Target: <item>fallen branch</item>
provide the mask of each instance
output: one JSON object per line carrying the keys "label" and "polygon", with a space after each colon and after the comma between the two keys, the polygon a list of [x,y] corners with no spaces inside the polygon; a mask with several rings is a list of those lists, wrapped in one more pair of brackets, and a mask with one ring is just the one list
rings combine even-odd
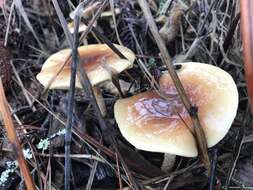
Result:
{"label": "fallen branch", "polygon": [[35,187],[27,165],[25,160],[20,142],[17,136],[15,128],[11,118],[11,115],[5,95],[3,86],[1,78],[0,79],[0,113],[1,113],[4,124],[5,130],[6,130],[8,139],[12,147],[15,159],[19,162],[18,163],[20,170],[25,182],[26,186],[28,190],[35,190]]}

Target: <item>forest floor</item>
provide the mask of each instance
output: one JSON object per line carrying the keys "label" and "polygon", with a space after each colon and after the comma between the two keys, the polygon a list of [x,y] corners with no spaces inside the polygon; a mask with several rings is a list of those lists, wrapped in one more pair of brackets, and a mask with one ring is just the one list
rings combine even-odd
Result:
{"label": "forest floor", "polygon": [[[73,22],[70,15],[78,4],[78,0],[58,0],[59,8],[55,0],[21,0],[7,1],[0,0],[0,72],[13,122],[23,150],[35,186],[39,189],[64,189],[65,155],[64,141],[65,127],[72,122],[72,138],[70,146],[71,167],[67,169],[70,177],[71,189],[185,189],[189,190],[204,189],[253,189],[253,133],[252,129],[253,124],[249,109],[249,104],[243,65],[242,43],[240,31],[240,5],[238,0],[146,0],[162,40],[171,58],[170,63],[194,62],[207,63],[218,67],[229,73],[235,81],[239,94],[239,103],[236,117],[227,135],[216,145],[208,149],[209,157],[211,161],[211,174],[209,175],[201,160],[197,157],[192,158],[177,156],[170,162],[171,168],[161,169],[164,157],[163,153],[150,152],[137,149],[123,137],[115,120],[114,105],[116,101],[122,97],[117,91],[105,87],[101,88],[107,112],[105,117],[100,117],[92,95],[81,89],[76,89],[73,99],[71,99],[71,89],[56,89],[46,90],[36,77],[41,70],[43,64],[49,56],[63,49],[70,48],[74,35],[69,35],[68,30],[62,21],[68,23]],[[162,61],[160,51],[155,37],[151,31],[145,16],[139,4],[142,0],[106,0],[96,1],[92,0],[85,3],[83,17],[80,24],[86,22],[95,22],[91,27],[78,36],[79,45],[105,43],[109,45],[120,44],[128,48],[134,52],[136,58],[133,67],[119,74],[114,81],[119,82],[124,96],[129,97],[154,88],[154,80],[167,70]],[[8,126],[0,121],[1,128],[0,183],[0,189],[23,189],[25,185],[25,179],[22,174],[15,159],[17,155],[13,153],[13,145],[8,139]]]}

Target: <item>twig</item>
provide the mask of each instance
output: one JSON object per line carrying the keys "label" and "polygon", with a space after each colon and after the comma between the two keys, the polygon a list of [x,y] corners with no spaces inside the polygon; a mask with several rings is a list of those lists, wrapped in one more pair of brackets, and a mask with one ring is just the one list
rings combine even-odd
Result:
{"label": "twig", "polygon": [[142,182],[142,185],[147,186],[145,185],[149,185],[153,183],[159,183],[167,180],[173,177],[175,177],[179,175],[183,174],[189,171],[195,170],[199,168],[203,167],[203,164],[196,164],[196,162],[187,167],[179,170],[177,170],[168,174],[162,175],[163,176],[158,176],[148,180]]}
{"label": "twig", "polygon": [[[72,59],[71,70],[70,87],[68,97],[68,111],[66,128],[65,139],[65,169],[64,167],[65,174],[65,178],[64,182],[65,186],[65,190],[69,190],[70,188],[71,161],[70,154],[70,148],[72,132],[73,113],[74,105],[74,100],[75,90],[76,84],[75,86],[76,80],[77,68],[79,63],[78,52],[77,47],[78,49],[78,31],[77,33],[79,26],[79,17],[75,16],[74,29],[74,39],[72,47]],[[79,14],[83,7],[81,3],[77,9],[77,14]]]}
{"label": "twig", "polygon": [[[102,163],[105,163],[105,161],[99,157],[91,154],[70,154],[70,156],[71,158],[82,159],[94,160]],[[65,155],[63,154],[52,154],[38,153],[34,153],[35,157],[36,155],[38,156],[43,157],[60,158],[65,158]],[[0,150],[7,152],[13,152],[13,150],[9,148],[2,147],[2,149]]]}
{"label": "twig", "polygon": [[213,7],[216,6],[219,1],[218,0],[214,0],[213,2],[212,0],[212,3],[207,13],[206,13],[204,18],[199,28],[198,29],[198,33],[197,31],[198,36],[201,35],[203,35],[204,31],[205,24],[208,18],[209,14],[210,14]]}
{"label": "twig", "polygon": [[30,98],[24,89],[24,86],[22,81],[20,77],[19,76],[18,72],[15,67],[12,61],[10,61],[11,66],[14,74],[21,89],[29,105],[32,109],[34,111],[36,111],[36,108],[34,107],[32,102]]}
{"label": "twig", "polygon": [[145,0],[138,0],[140,6],[143,12],[151,32],[154,38],[161,53],[161,57],[163,62],[166,66],[168,70],[179,95],[186,109],[191,117],[191,118],[193,125],[195,136],[195,138],[200,156],[208,172],[209,174],[210,172],[210,163],[208,155],[207,144],[205,135],[202,127],[201,127],[197,113],[197,107],[192,106],[187,96],[178,76],[171,62],[171,58],[164,43],[159,34],[157,27],[155,23],[148,4]]}
{"label": "twig", "polygon": [[116,153],[116,160],[117,172],[119,183],[119,190],[123,190],[123,187],[121,177],[120,169],[118,156]]}
{"label": "twig", "polygon": [[7,24],[5,38],[4,42],[4,46],[7,46],[8,36],[11,23],[11,19],[13,14],[13,11],[15,6],[15,2],[13,1],[11,5],[10,11]]}
{"label": "twig", "polygon": [[114,1],[115,0],[109,0],[110,6],[112,13],[112,19],[115,27],[115,31],[117,39],[119,43],[119,44],[123,46],[123,44],[120,38],[118,30],[116,18],[115,14]]}
{"label": "twig", "polygon": [[209,181],[209,190],[213,190],[214,189],[215,177],[216,170],[217,158],[218,158],[217,153],[218,152],[217,148],[214,148],[213,153],[213,158],[211,164],[211,169]]}
{"label": "twig", "polygon": [[24,157],[21,145],[16,133],[13,122],[12,121],[11,115],[5,95],[1,78],[0,79],[0,113],[1,113],[5,126],[4,124],[7,134],[8,138],[12,146],[14,154],[15,159],[17,159],[20,169],[20,170],[25,181],[26,186],[28,190],[35,190],[35,186],[32,179],[31,175]]}
{"label": "twig", "polygon": [[[74,40],[72,37],[66,26],[67,24],[61,11],[58,3],[56,0],[52,0],[53,3],[60,20],[61,23],[64,29],[65,34],[69,44],[72,50],[72,57],[71,72],[70,85],[68,99],[68,109],[67,120],[65,138],[65,166],[64,171],[65,175],[64,182],[64,189],[66,190],[70,190],[71,167],[70,148],[71,141],[72,135],[72,128],[73,116],[74,100],[75,88],[77,69],[79,63],[78,50],[77,51],[79,41],[78,40],[78,36],[77,32],[79,27],[79,22],[80,18],[79,17],[75,15],[75,19],[74,28],[75,26],[74,35]],[[77,9],[77,14],[79,14],[83,7],[84,2],[83,4],[82,2]]]}
{"label": "twig", "polygon": [[248,121],[249,121],[250,111],[250,106],[248,105],[243,118],[242,125],[239,131],[236,139],[235,146],[233,152],[234,152],[232,162],[231,160],[231,165],[227,176],[225,184],[224,189],[227,190],[235,168],[239,157],[242,146],[244,142],[243,140],[245,135],[246,126]]}
{"label": "twig", "polygon": [[86,190],[91,190],[92,184],[94,180],[95,173],[97,169],[98,163],[99,162],[95,160],[93,163],[92,167],[88,181],[86,188]]}
{"label": "twig", "polygon": [[40,41],[32,26],[26,13],[21,0],[14,0],[14,3],[16,8],[19,12],[23,18],[26,24],[32,33],[38,44],[43,51],[45,49],[41,42]]}
{"label": "twig", "polygon": [[[47,186],[49,190],[52,190],[51,185],[51,157],[49,157],[47,166],[46,175],[44,179],[43,178],[44,184],[44,188],[42,189],[47,190]],[[49,178],[49,180],[47,179]],[[47,181],[48,180],[48,183]]]}
{"label": "twig", "polygon": [[135,190],[139,190],[139,188],[132,175],[129,169],[127,164],[126,163],[119,150],[116,143],[115,138],[111,138],[112,143],[115,151],[120,160],[124,170],[125,170],[125,172],[129,180],[130,184],[131,184],[133,189]]}
{"label": "twig", "polygon": [[[227,31],[227,35],[222,46],[224,53],[226,53],[228,49],[230,44],[231,44],[232,39],[234,35],[234,33],[240,19],[240,15],[239,12],[233,20],[228,32]],[[217,62],[218,64],[222,61],[223,55],[222,57],[222,53],[221,50],[217,58]]]}
{"label": "twig", "polygon": [[[196,37],[192,43],[185,56],[184,59],[190,59],[195,55],[197,51],[197,47],[200,42],[205,46],[205,45],[202,40],[206,38],[207,35],[203,35],[204,33],[204,29],[206,22],[208,19],[209,14],[210,14],[213,7],[217,5],[216,4],[220,1],[216,0],[214,1],[213,1],[207,13],[200,26],[199,26],[197,31],[194,29],[196,36]],[[188,23],[189,24],[191,25],[188,20],[189,19],[185,18]]]}
{"label": "twig", "polygon": [[[92,32],[102,41],[108,45],[108,48],[109,46],[112,50],[113,51],[121,58],[123,59],[127,59],[113,44],[108,38],[100,33],[99,30],[92,26],[91,29]],[[86,19],[82,18],[82,21],[86,24],[89,22]],[[81,38],[83,36],[82,34]]]}

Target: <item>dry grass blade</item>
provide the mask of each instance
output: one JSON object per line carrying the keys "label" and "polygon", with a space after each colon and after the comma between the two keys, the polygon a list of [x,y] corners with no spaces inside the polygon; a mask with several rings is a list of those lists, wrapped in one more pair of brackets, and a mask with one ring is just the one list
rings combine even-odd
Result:
{"label": "dry grass blade", "polygon": [[21,172],[22,175],[25,181],[26,186],[28,190],[35,190],[35,187],[26,162],[24,157],[21,145],[16,133],[13,122],[12,123],[11,115],[5,95],[3,87],[2,81],[0,78],[0,113],[1,113],[5,126],[4,124],[7,134],[7,135],[13,149],[14,155],[18,162]]}
{"label": "dry grass blade", "polygon": [[235,144],[234,151],[233,160],[232,158],[230,169],[227,176],[224,189],[227,190],[229,187],[230,182],[236,166],[242,147],[244,141],[243,140],[245,136],[245,132],[247,123],[249,120],[250,115],[250,111],[249,106],[248,106],[245,112],[245,116],[243,118],[242,125],[238,133]]}
{"label": "dry grass blade", "polygon": [[34,37],[42,50],[44,50],[44,48],[38,37],[35,32],[30,22],[26,13],[22,4],[22,1],[20,0],[16,0],[14,1],[15,7],[16,7],[23,18],[26,24],[31,31]]}
{"label": "dry grass blade", "polygon": [[32,101],[24,89],[24,86],[22,81],[17,70],[16,69],[15,65],[14,67],[12,60],[10,63],[14,74],[21,89],[30,107],[32,107],[32,110],[35,111],[36,111],[36,109],[33,105],[33,102]]}
{"label": "dry grass blade", "polygon": [[[74,40],[72,37],[68,29],[67,28],[67,24],[65,19],[60,9],[58,2],[53,0],[53,3],[59,17],[61,23],[64,29],[64,31],[70,46],[72,50],[72,58],[71,71],[70,88],[68,98],[68,111],[65,138],[65,164],[64,173],[65,171],[64,180],[64,188],[65,190],[69,190],[70,188],[70,182],[71,164],[70,151],[70,147],[72,136],[73,115],[74,103],[75,88],[77,69],[79,62],[77,47],[78,47],[78,38],[77,31],[79,27],[79,20],[80,20],[79,16],[75,16],[75,21]],[[82,2],[77,9],[77,15],[83,8],[83,4]]]}
{"label": "dry grass blade", "polygon": [[123,188],[123,184],[122,183],[120,170],[119,161],[117,154],[116,153],[116,158],[117,172],[119,183],[119,189],[122,190]]}
{"label": "dry grass blade", "polygon": [[94,161],[92,166],[89,178],[86,188],[86,190],[91,190],[92,184],[94,180],[95,174],[97,168],[98,162],[96,161]]}
{"label": "dry grass blade", "polygon": [[12,2],[10,10],[10,14],[9,14],[7,26],[6,31],[4,43],[5,47],[7,44],[8,37],[11,21],[12,15],[14,10],[15,4],[16,3]]}

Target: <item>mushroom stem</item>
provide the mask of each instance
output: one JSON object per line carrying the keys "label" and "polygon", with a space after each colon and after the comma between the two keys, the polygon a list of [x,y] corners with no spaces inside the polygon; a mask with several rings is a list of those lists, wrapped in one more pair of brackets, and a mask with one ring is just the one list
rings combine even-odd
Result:
{"label": "mushroom stem", "polygon": [[105,116],[107,111],[106,110],[105,104],[101,91],[99,87],[93,86],[93,90],[95,97],[96,100],[102,115],[103,116]]}
{"label": "mushroom stem", "polygon": [[115,75],[113,75],[112,78],[112,82],[113,84],[117,89],[121,98],[124,98],[125,96],[122,91],[121,86],[119,80],[119,78]]}
{"label": "mushroom stem", "polygon": [[172,168],[174,165],[176,157],[177,156],[172,154],[166,153],[165,152],[164,157],[161,167],[161,170],[165,172],[169,172]]}

